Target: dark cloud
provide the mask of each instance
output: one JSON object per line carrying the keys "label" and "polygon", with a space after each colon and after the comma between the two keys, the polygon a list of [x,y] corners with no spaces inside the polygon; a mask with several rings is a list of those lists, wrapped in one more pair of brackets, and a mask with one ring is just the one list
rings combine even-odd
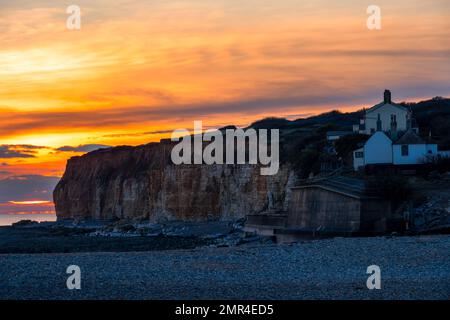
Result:
{"label": "dark cloud", "polygon": [[64,146],[56,149],[57,151],[68,152],[89,152],[100,149],[109,148],[112,146],[97,144],[84,144],[86,145],[72,146]]}
{"label": "dark cloud", "polygon": [[109,138],[128,137],[133,137],[149,135],[166,134],[171,133],[175,130],[173,129],[169,129],[167,130],[161,130],[145,132],[132,133],[114,134],[103,135],[103,137]]}
{"label": "dark cloud", "polygon": [[[156,89],[150,90],[152,89],[132,88],[127,88],[123,89],[114,91],[113,96],[140,96],[144,97],[151,98],[162,103],[169,104],[174,104],[176,101],[175,96],[169,92],[161,90]],[[111,93],[100,94],[96,93],[88,96],[89,99],[96,101],[110,101],[111,97]]]}
{"label": "dark cloud", "polygon": [[[42,146],[26,145],[0,145],[0,158],[33,158],[37,152],[37,150],[47,148]],[[2,163],[2,165],[7,165],[6,163]]]}
{"label": "dark cloud", "polygon": [[[102,137],[108,138],[129,137],[135,137],[149,135],[167,134],[172,133],[178,128],[172,128],[174,129],[161,130],[145,132],[132,133],[114,134],[103,135]],[[202,128],[206,130],[213,129],[217,129],[223,126],[227,126],[224,123],[223,125],[219,125],[213,126],[203,125]]]}
{"label": "dark cloud", "polygon": [[163,134],[171,133],[174,131],[172,130],[160,130],[156,131],[145,132],[142,134],[148,135]]}
{"label": "dark cloud", "polygon": [[0,202],[17,201],[24,201],[34,199],[52,201],[52,193],[60,178],[56,177],[37,175],[23,175],[21,176],[14,176],[3,179],[0,179]]}

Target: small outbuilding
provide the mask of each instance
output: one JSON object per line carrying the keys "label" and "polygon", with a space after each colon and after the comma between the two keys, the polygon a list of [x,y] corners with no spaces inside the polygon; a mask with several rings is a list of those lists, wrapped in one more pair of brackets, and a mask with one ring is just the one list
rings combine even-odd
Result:
{"label": "small outbuilding", "polygon": [[287,228],[305,230],[319,230],[323,232],[342,234],[367,233],[370,234],[382,233],[388,231],[388,227],[391,216],[391,206],[390,201],[366,195],[366,190],[364,181],[342,177],[338,177],[305,184],[304,185],[292,188],[291,200],[287,217]]}
{"label": "small outbuilding", "polygon": [[419,164],[427,162],[427,157],[433,157],[438,155],[438,148],[437,144],[430,144],[426,142],[421,138],[417,134],[411,130],[409,130],[399,139],[393,143],[393,164],[398,165]]}
{"label": "small outbuilding", "polygon": [[367,165],[394,165],[398,166],[405,165],[419,165],[427,163],[429,159],[442,155],[438,150],[438,145],[434,143],[430,143],[421,138],[414,130],[410,129],[394,141],[384,132],[380,131],[375,132],[367,141],[362,148],[353,151],[353,164],[355,171]]}
{"label": "small outbuilding", "polygon": [[331,178],[304,181],[300,186],[291,188],[289,207],[287,213],[277,214],[262,214],[247,216],[246,231],[266,235],[274,236],[278,242],[290,242],[300,238],[309,237],[321,237],[383,234],[392,230],[397,222],[393,218],[390,201],[376,197],[368,196],[366,191],[365,182],[361,180],[341,176],[329,177]]}

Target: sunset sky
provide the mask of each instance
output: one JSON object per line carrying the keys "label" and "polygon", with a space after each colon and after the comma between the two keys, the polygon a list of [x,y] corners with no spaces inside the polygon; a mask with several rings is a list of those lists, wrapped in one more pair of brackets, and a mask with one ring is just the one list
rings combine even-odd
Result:
{"label": "sunset sky", "polygon": [[[383,0],[369,1],[347,0],[204,0],[100,1],[0,0],[0,214],[29,212],[50,214],[54,211],[50,202],[21,203],[21,201],[50,201],[52,188],[63,172],[67,158],[101,147],[126,144],[135,145],[158,140],[177,128],[192,128],[192,120],[202,120],[205,126],[218,127],[230,124],[247,125],[253,121],[268,116],[299,118],[334,109],[348,111],[370,106],[380,101],[383,89],[390,88],[396,101],[412,101],[450,95],[450,0]],[[382,15],[382,30],[368,30],[366,8],[372,4],[380,6]],[[67,30],[66,24],[68,5],[77,5],[82,9],[81,30]]]}

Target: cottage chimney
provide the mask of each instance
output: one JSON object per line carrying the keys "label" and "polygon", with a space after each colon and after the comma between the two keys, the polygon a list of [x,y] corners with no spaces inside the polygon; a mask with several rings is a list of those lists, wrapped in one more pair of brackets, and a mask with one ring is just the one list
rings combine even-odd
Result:
{"label": "cottage chimney", "polygon": [[391,139],[395,141],[398,138],[397,125],[396,117],[395,116],[391,116],[391,129],[390,131],[391,135]]}
{"label": "cottage chimney", "polygon": [[384,93],[384,103],[386,104],[390,104],[392,102],[391,95],[391,91],[389,90],[385,90]]}
{"label": "cottage chimney", "polygon": [[406,127],[407,131],[411,129],[412,129],[412,116],[410,111],[408,111],[406,118]]}
{"label": "cottage chimney", "polygon": [[380,114],[378,114],[377,117],[377,121],[376,123],[377,127],[377,131],[382,131],[382,123]]}

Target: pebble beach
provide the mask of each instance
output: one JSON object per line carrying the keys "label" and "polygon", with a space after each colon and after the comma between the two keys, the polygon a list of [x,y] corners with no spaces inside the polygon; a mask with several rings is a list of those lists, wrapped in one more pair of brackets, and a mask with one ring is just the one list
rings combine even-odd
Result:
{"label": "pebble beach", "polygon": [[[50,253],[30,254],[0,254],[0,299],[186,299],[336,299],[450,299],[450,235],[437,235],[432,236],[353,238],[341,238],[307,241],[288,245],[264,244],[229,247],[201,247],[193,249],[134,252]],[[66,286],[66,268],[70,265],[78,265],[81,270],[81,290],[69,290]],[[381,270],[381,290],[369,290],[366,285],[368,276],[366,272],[369,265],[378,265]]]}

